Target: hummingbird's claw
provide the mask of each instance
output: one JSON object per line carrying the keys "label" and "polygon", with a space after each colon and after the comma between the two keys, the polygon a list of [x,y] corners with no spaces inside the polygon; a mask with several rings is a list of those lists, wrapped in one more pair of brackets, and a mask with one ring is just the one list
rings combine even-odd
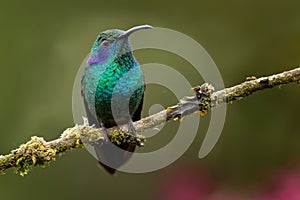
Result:
{"label": "hummingbird's claw", "polygon": [[108,132],[103,123],[100,123],[100,124],[102,131],[105,143],[106,142],[110,141],[109,140],[109,136]]}
{"label": "hummingbird's claw", "polygon": [[137,133],[133,124],[133,121],[130,119],[128,123],[128,126],[129,132],[133,134],[133,136],[137,136]]}

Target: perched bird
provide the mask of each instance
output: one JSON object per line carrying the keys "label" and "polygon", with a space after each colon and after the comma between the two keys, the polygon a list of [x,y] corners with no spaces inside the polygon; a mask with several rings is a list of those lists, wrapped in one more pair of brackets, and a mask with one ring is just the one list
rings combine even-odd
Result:
{"label": "perched bird", "polygon": [[126,31],[118,30],[107,30],[99,34],[92,47],[91,52],[83,72],[81,84],[82,86],[81,93],[83,97],[86,112],[89,124],[101,128],[105,139],[93,144],[94,149],[99,162],[109,173],[114,174],[116,170],[130,158],[135,148],[134,144],[124,142],[117,145],[110,142],[107,128],[119,125],[127,124],[131,133],[136,135],[132,122],[140,119],[145,88],[144,81],[144,76],[140,66],[133,55],[130,43],[128,37],[134,32],[143,29],[153,28],[148,25],[140,25],[132,28]]}

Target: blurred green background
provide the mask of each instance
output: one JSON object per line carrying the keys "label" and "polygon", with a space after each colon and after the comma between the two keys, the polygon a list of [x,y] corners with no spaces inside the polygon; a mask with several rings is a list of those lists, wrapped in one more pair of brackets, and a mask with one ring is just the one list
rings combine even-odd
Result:
{"label": "blurred green background", "polygon": [[[73,1],[58,0],[46,1],[29,0],[25,1],[2,1],[0,8],[0,45],[1,70],[0,88],[1,92],[0,109],[1,134],[0,153],[5,154],[34,135],[40,136],[48,140],[57,138],[64,129],[74,125],[72,114],[72,88],[76,73],[81,63],[89,51],[94,40],[99,32],[111,28],[126,29],[138,24],[146,24],[173,29],[188,35],[204,46],[216,63],[227,87],[241,82],[248,76],[263,76],[291,69],[300,64],[299,50],[300,46],[300,1],[289,0],[283,1],[248,1],[157,1],[103,1],[99,0]],[[299,85],[294,84],[257,93],[246,99],[228,106],[226,122],[220,139],[213,151],[204,159],[198,159],[198,152],[210,117],[203,118],[203,124],[194,143],[180,159],[167,168],[147,174],[128,174],[120,172],[114,177],[97,168],[93,157],[86,150],[75,150],[60,157],[48,167],[44,169],[37,167],[27,176],[21,177],[9,170],[6,175],[0,175],[0,187],[1,199],[83,199],[159,199],[162,192],[161,187],[169,178],[188,171],[190,167],[208,170],[217,185],[222,185],[223,190],[233,190],[248,194],[252,194],[259,190],[261,180],[267,175],[299,159],[299,133],[300,89]],[[184,60],[165,52],[145,52],[136,52],[140,62],[158,62],[166,64],[183,71],[188,64]],[[165,95],[164,105],[173,105],[176,100],[163,93],[159,87],[152,86],[146,94],[145,108],[149,108],[151,103],[155,103]],[[161,146],[172,137],[172,131],[179,125],[175,122],[170,122],[165,132],[149,140],[146,146]],[[185,72],[194,86],[200,82],[191,72]]]}

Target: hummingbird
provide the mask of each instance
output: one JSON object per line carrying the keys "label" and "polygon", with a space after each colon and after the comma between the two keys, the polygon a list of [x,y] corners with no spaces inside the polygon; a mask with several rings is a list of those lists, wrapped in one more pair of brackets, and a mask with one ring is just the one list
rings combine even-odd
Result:
{"label": "hummingbird", "polygon": [[129,132],[136,135],[133,122],[141,119],[141,114],[145,88],[144,75],[139,64],[133,54],[129,38],[131,34],[139,30],[153,28],[148,25],[139,25],[125,31],[116,29],[108,30],[101,32],[96,39],[92,47],[83,71],[81,83],[81,93],[83,97],[84,105],[89,124],[101,128],[105,139],[92,144],[96,154],[98,162],[109,174],[114,174],[117,168],[128,161],[135,149],[135,145],[124,142],[120,144],[115,144],[109,141],[109,137],[107,128],[127,124]]}

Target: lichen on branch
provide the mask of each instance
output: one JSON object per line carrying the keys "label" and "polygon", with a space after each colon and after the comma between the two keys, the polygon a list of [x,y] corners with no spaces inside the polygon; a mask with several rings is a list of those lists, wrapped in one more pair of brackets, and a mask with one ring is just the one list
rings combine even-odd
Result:
{"label": "lichen on branch", "polygon": [[[182,98],[177,105],[168,107],[167,109],[142,119],[133,123],[138,135],[134,136],[128,132],[128,126],[111,127],[108,131],[110,140],[114,143],[124,142],[129,142],[139,146],[143,146],[145,142],[145,137],[141,134],[147,129],[152,128],[169,120],[177,120],[181,121],[184,117],[193,113],[197,113],[203,116],[207,113],[210,108],[217,106],[222,103],[230,103],[234,101],[243,99],[248,96],[257,91],[276,87],[284,84],[295,83],[300,83],[300,67],[292,70],[269,76],[260,78],[252,77],[248,77],[245,82],[239,84],[232,87],[223,89],[215,92],[213,86],[207,83],[192,88],[196,95]],[[58,139],[47,142],[42,138],[34,136],[28,141],[6,155],[0,155],[0,173],[4,173],[8,168],[14,168],[14,171],[22,176],[28,173],[32,167],[38,165],[43,167],[47,166],[50,162],[55,160],[56,156],[64,153],[70,150],[78,148],[85,148],[83,143],[103,139],[102,130],[88,125],[86,119],[83,125],[77,125],[64,131]]]}

